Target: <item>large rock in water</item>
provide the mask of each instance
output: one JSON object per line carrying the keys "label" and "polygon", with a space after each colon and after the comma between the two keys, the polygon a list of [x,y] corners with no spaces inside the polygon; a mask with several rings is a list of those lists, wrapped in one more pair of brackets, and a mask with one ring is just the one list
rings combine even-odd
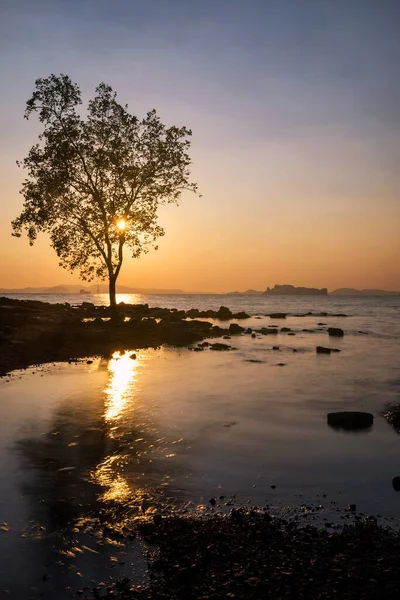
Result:
{"label": "large rock in water", "polygon": [[286,319],[286,317],[287,313],[272,313],[271,315],[270,313],[270,318],[277,319]]}
{"label": "large rock in water", "polygon": [[329,426],[335,429],[341,429],[351,431],[366,429],[373,425],[374,416],[371,413],[355,411],[344,411],[342,412],[329,413],[327,416],[327,422]]}
{"label": "large rock in water", "polygon": [[343,337],[344,335],[344,331],[340,328],[329,327],[328,330],[328,332],[329,336],[338,337]]}
{"label": "large rock in water", "polygon": [[232,318],[233,317],[232,313],[229,308],[223,306],[222,305],[216,314],[216,317],[221,320],[228,320]]}
{"label": "large rock in water", "polygon": [[396,403],[391,403],[388,407],[386,411],[383,416],[387,419],[387,420],[394,428],[399,434],[400,432],[400,404]]}
{"label": "large rock in water", "polygon": [[229,332],[232,334],[239,334],[243,332],[244,330],[245,329],[236,323],[232,323],[229,327]]}

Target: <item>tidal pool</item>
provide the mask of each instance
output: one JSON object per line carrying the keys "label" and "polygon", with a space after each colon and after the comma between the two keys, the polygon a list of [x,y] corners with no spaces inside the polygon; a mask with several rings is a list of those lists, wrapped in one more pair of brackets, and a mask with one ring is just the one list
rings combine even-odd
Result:
{"label": "tidal pool", "polygon": [[[241,335],[225,342],[237,348],[228,352],[166,348],[115,353],[110,360],[95,358],[80,363],[50,365],[17,373],[0,383],[0,591],[10,598],[68,598],[117,576],[134,575],[137,581],[146,580],[146,563],[139,542],[128,537],[130,523],[160,513],[213,510],[209,500],[215,498],[223,511],[239,504],[278,507],[317,503],[328,519],[352,502],[364,514],[379,514],[389,519],[400,517],[400,494],[393,491],[392,477],[400,475],[399,451],[400,437],[380,415],[387,403],[398,400],[399,386],[396,341],[387,336],[347,334],[343,339],[328,339],[326,331],[303,332],[299,327],[317,328],[319,318],[299,323],[294,317],[285,322],[297,335],[258,336]],[[333,430],[327,426],[327,412],[359,409],[374,413],[373,428],[356,434]],[[342,351],[328,356],[315,354],[316,345],[335,347]],[[271,322],[252,319],[249,326],[266,326]]]}

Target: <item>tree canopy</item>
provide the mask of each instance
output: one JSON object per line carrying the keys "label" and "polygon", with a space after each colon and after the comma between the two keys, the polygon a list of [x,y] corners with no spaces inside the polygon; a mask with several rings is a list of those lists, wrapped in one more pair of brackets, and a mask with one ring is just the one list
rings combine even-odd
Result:
{"label": "tree canopy", "polygon": [[94,98],[89,101],[86,116],[82,116],[80,108],[82,102],[80,89],[67,75],[62,75],[35,80],[36,89],[26,105],[25,118],[36,112],[43,127],[38,143],[33,146],[24,160],[17,163],[28,172],[21,191],[24,198],[22,213],[12,222],[13,235],[19,237],[25,231],[32,246],[39,232],[47,233],[63,267],[72,271],[77,270],[81,278],[88,281],[94,278],[108,279],[110,283],[110,304],[115,306],[115,284],[123,262],[123,252],[125,245],[134,258],[149,250],[164,232],[157,219],[158,207],[163,204],[179,201],[183,190],[197,191],[197,185],[190,181],[191,160],[189,154],[191,130],[184,127],[166,127],[160,120],[155,110],[150,110],[142,120],[128,112],[128,106],[118,103],[117,95],[109,85],[99,83]]}

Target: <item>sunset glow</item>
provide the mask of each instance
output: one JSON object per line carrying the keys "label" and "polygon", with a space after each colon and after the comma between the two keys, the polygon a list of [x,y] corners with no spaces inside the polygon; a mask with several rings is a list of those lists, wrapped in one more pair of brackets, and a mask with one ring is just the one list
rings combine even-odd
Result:
{"label": "sunset glow", "polygon": [[126,228],[126,221],[124,219],[120,219],[117,223],[117,227],[120,231],[124,231]]}

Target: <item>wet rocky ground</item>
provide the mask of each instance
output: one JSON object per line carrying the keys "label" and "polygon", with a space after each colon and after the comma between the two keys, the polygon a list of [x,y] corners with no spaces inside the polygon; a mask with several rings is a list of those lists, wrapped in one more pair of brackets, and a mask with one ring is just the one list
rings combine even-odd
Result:
{"label": "wet rocky ground", "polygon": [[[1,297],[0,302],[0,376],[11,370],[45,362],[64,361],[95,355],[106,356],[119,349],[129,347],[133,349],[159,346],[163,344],[182,346],[201,341],[206,337],[219,337],[229,334],[229,329],[213,325],[197,318],[216,318],[222,321],[234,318],[239,319],[249,318],[245,312],[234,314],[227,308],[222,307],[217,311],[201,311],[194,309],[185,312],[164,308],[151,308],[147,305],[119,305],[119,321],[117,325],[111,323],[109,308],[85,302],[76,307],[66,304],[52,304],[26,300],[18,300]],[[243,329],[239,327],[234,333],[239,333]]]}
{"label": "wet rocky ground", "polygon": [[[30,300],[20,300],[0,297],[0,377],[12,370],[46,362],[66,361],[91,356],[110,356],[114,351],[128,348],[134,349],[156,347],[163,345],[184,346],[195,344],[207,338],[226,338],[244,333],[251,335],[277,335],[279,328],[274,325],[255,330],[233,323],[225,327],[223,322],[234,319],[244,322],[250,316],[244,312],[232,313],[230,309],[223,306],[216,310],[199,310],[194,308],[186,311],[166,308],[151,307],[147,304],[119,304],[119,323],[111,323],[109,307],[83,302],[78,307],[67,304],[53,304]],[[211,350],[230,350],[230,344],[216,343]],[[284,320],[287,313],[272,313],[264,316]],[[329,336],[342,336],[344,332],[340,329],[328,329]],[[289,328],[281,327],[280,331],[295,335]],[[217,319],[221,325],[216,325],[204,319]],[[305,317],[314,316],[312,312],[295,316]],[[197,345],[192,348],[200,351],[205,346]],[[335,349],[325,349],[321,350],[329,353]],[[320,312],[319,316],[323,317],[328,313]],[[329,316],[345,317],[341,314]]]}
{"label": "wet rocky ground", "polygon": [[104,592],[95,590],[83,597],[126,600],[147,598],[163,600],[219,600],[232,598],[249,600],[302,599],[306,600],[333,599],[394,600],[400,596],[400,534],[379,525],[374,517],[354,520],[339,532],[273,517],[265,510],[233,509],[229,515],[216,514],[210,517],[155,517],[153,523],[146,523],[139,527],[139,534],[152,550],[149,558],[150,580],[147,586],[133,586],[129,579],[117,581]]}

